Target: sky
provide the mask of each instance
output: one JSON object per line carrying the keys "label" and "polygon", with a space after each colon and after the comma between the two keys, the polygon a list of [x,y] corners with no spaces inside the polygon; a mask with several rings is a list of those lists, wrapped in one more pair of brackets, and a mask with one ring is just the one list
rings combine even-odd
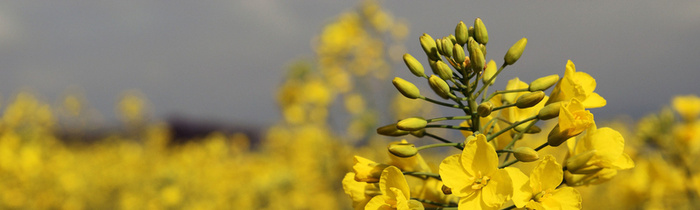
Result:
{"label": "sky", "polygon": [[[19,91],[30,91],[51,102],[57,101],[70,87],[79,87],[87,100],[109,120],[115,120],[114,109],[117,99],[124,90],[138,89],[149,99],[157,118],[179,115],[195,118],[263,126],[276,122],[280,116],[274,101],[275,92],[289,63],[295,59],[314,56],[310,42],[333,17],[358,5],[357,1],[283,0],[230,1],[129,0],[122,1],[87,1],[49,0],[43,1],[0,1],[0,97],[5,104]],[[424,32],[440,38],[454,32],[454,27],[461,19],[470,25],[476,17],[482,18],[489,32],[490,38],[487,59],[500,60],[512,43],[523,37],[528,37],[527,49],[519,61],[501,74],[499,78],[519,77],[526,82],[551,74],[563,75],[566,61],[571,59],[579,70],[591,74],[597,81],[597,92],[608,100],[608,106],[593,110],[596,119],[627,115],[637,118],[660,109],[676,94],[700,94],[700,68],[698,62],[700,55],[700,1],[678,0],[673,2],[648,0],[598,1],[412,1],[385,0],[383,4],[385,10],[409,23],[410,31],[407,47],[409,54],[423,54],[417,39]],[[403,66],[398,66],[399,76],[408,77],[409,73]],[[507,79],[500,79],[496,86],[501,88]]]}

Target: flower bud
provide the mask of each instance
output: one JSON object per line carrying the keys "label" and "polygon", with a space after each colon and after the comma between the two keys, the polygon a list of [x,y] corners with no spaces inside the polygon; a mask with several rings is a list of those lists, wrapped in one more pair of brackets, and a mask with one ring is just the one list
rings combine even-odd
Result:
{"label": "flower bud", "polygon": [[567,170],[571,172],[572,173],[576,174],[581,172],[580,169],[589,166],[588,161],[596,154],[596,150],[590,150],[573,156],[567,159],[565,165],[566,163]]}
{"label": "flower bud", "polygon": [[419,129],[421,130],[411,131],[410,130],[410,134],[416,137],[421,138],[424,136],[425,136],[425,129]]}
{"label": "flower bud", "polygon": [[388,150],[390,153],[399,157],[403,157],[403,158],[407,157],[411,157],[417,154],[419,152],[418,151],[414,144],[408,143],[399,143],[397,144],[393,144],[389,145]]}
{"label": "flower bud", "polygon": [[538,160],[539,158],[538,152],[533,149],[529,147],[519,147],[515,149],[514,148],[513,154],[516,159],[523,162],[530,162]]}
{"label": "flower bud", "polygon": [[473,69],[473,70],[478,72],[484,70],[485,64],[485,58],[483,53],[480,47],[478,46],[476,46],[472,48],[473,53],[470,52],[470,62],[472,63]]}
{"label": "flower bud", "polygon": [[516,106],[519,108],[527,108],[532,107],[540,103],[545,96],[545,93],[542,91],[534,91],[536,92],[532,92],[524,94],[519,97],[516,102]]}
{"label": "flower bud", "polygon": [[432,90],[439,96],[444,99],[446,99],[450,98],[451,93],[450,92],[450,88],[448,84],[442,79],[441,78],[434,75],[431,75],[429,79],[429,84]]}
{"label": "flower bud", "polygon": [[477,108],[477,113],[482,117],[486,117],[490,115],[494,106],[494,105],[492,102],[488,101],[487,102],[481,103]]}
{"label": "flower bud", "polygon": [[444,37],[442,40],[442,49],[441,54],[444,55],[449,58],[450,57],[452,57],[454,44],[449,38],[450,37]]}
{"label": "flower bud", "polygon": [[527,39],[526,38],[522,38],[513,45],[507,52],[504,58],[506,66],[507,65],[511,65],[515,63],[521,56],[525,48],[527,43]]}
{"label": "flower bud", "polygon": [[543,91],[549,88],[555,84],[560,79],[559,75],[555,74],[539,78],[529,84],[529,91]]}
{"label": "flower bud", "polygon": [[436,62],[437,68],[437,72],[435,72],[438,76],[444,80],[448,80],[452,79],[453,73],[452,74],[452,69],[446,64],[443,61],[439,60]]}
{"label": "flower bud", "polygon": [[469,35],[468,29],[467,27],[463,21],[460,21],[457,25],[455,29],[456,44],[463,45],[467,42]]}
{"label": "flower bud", "polygon": [[552,103],[545,106],[539,111],[538,115],[538,119],[543,120],[547,120],[552,119],[559,116],[560,108],[563,102],[554,102],[556,103]]}
{"label": "flower bud", "polygon": [[402,130],[398,129],[396,123],[392,124],[391,124],[380,127],[376,130],[378,134],[386,136],[401,136],[409,134],[409,132],[407,131]]}
{"label": "flower bud", "polygon": [[418,77],[426,77],[425,73],[424,72],[424,68],[420,62],[411,55],[407,53],[405,55],[404,53],[403,59],[405,63],[411,72],[413,74],[417,76]]}
{"label": "flower bud", "polygon": [[473,26],[469,26],[468,31],[469,37],[473,38],[475,33],[475,30]]}
{"label": "flower bud", "polygon": [[392,82],[399,92],[406,97],[411,99],[415,99],[421,96],[420,93],[419,89],[413,84],[401,78],[397,77],[395,77]]}
{"label": "flower bud", "polygon": [[474,32],[475,40],[483,44],[487,44],[488,40],[488,33],[486,28],[483,22],[480,18],[476,18],[474,24]]}
{"label": "flower bud", "polygon": [[438,53],[435,41],[431,36],[425,33],[420,37],[420,42],[422,47],[429,59],[434,60],[439,60],[440,58],[438,54]]}
{"label": "flower bud", "polygon": [[415,117],[410,117],[412,118],[407,118],[399,121],[397,124],[397,128],[407,131],[414,131],[422,129],[426,127],[427,123],[426,119]]}
{"label": "flower bud", "polygon": [[439,38],[435,40],[437,50],[438,54],[442,54],[444,49],[443,50],[443,45],[444,43],[442,39]]}
{"label": "flower bud", "polygon": [[556,147],[560,145],[564,142],[573,137],[581,133],[577,133],[574,135],[572,135],[567,132],[562,132],[558,123],[550,132],[548,135],[548,144],[551,146]]}
{"label": "flower bud", "polygon": [[487,64],[482,79],[483,84],[486,85],[487,85],[486,83],[493,78],[494,78],[488,85],[492,85],[495,82],[495,75],[497,71],[497,65],[494,60],[490,60]]}
{"label": "flower bud", "polygon": [[453,47],[453,58],[457,64],[463,64],[466,59],[465,51],[464,50],[462,46],[458,44],[455,44]]}
{"label": "flower bud", "polygon": [[524,132],[530,134],[535,134],[541,132],[541,128],[535,125],[529,126],[531,127],[527,130],[525,130],[529,125],[529,123],[524,123],[515,127],[514,130],[518,132]]}
{"label": "flower bud", "polygon": [[456,38],[454,35],[451,34],[447,37],[451,42],[453,44],[457,43]]}
{"label": "flower bud", "polygon": [[483,44],[479,44],[479,46],[481,50],[483,55],[486,56],[487,54],[486,46]]}
{"label": "flower bud", "polygon": [[382,172],[386,167],[390,166],[386,164],[377,163],[371,160],[358,156],[354,156],[354,161],[353,170],[355,173],[355,180],[359,182],[378,182]]}

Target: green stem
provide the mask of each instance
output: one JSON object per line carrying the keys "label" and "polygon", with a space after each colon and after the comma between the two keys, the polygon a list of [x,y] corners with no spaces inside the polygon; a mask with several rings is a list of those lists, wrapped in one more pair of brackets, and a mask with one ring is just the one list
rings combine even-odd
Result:
{"label": "green stem", "polygon": [[429,200],[427,200],[413,197],[409,199],[415,200],[420,202],[437,206],[444,207],[455,207],[448,204],[441,203]]}
{"label": "green stem", "polygon": [[497,167],[500,169],[507,167],[514,164],[515,163],[519,162],[517,159],[506,163],[504,165]]}
{"label": "green stem", "polygon": [[512,107],[517,105],[515,104],[509,104],[505,105],[498,107],[492,109],[492,111],[496,111],[502,109]]}
{"label": "green stem", "polygon": [[521,124],[529,121],[537,119],[537,116],[532,116],[532,117],[525,119],[521,121],[516,122],[505,128],[487,137],[487,141],[491,141],[492,139]]}
{"label": "green stem", "polygon": [[[535,121],[530,122],[530,124],[523,130],[519,132],[515,135],[511,141],[505,148],[512,148],[517,140],[519,140],[524,134],[524,133],[537,123],[540,120],[538,119],[533,120]],[[510,154],[508,154],[505,158],[505,160],[508,160],[510,158]],[[537,115],[533,116],[533,117],[537,118]]]}
{"label": "green stem", "polygon": [[438,179],[439,180],[441,180],[441,178],[439,174],[432,173],[426,172],[403,172],[404,175],[416,176],[417,177],[424,178],[420,176],[426,176]]}
{"label": "green stem", "polygon": [[549,146],[548,142],[545,142],[545,143],[541,145],[534,149],[536,151],[538,151],[548,146]]}
{"label": "green stem", "polygon": [[504,150],[496,150],[497,153],[514,153],[514,151],[506,149],[502,149]]}
{"label": "green stem", "polygon": [[445,143],[455,143],[453,142],[436,135],[429,133],[425,132],[424,135],[428,136]]}
{"label": "green stem", "polygon": [[[491,82],[493,82],[499,73],[506,67],[505,62],[494,75],[494,76],[489,79],[485,84],[491,84]],[[475,96],[479,96],[488,85],[483,85],[485,86],[482,86]]]}
{"label": "green stem", "polygon": [[433,122],[448,120],[467,120],[471,118],[471,116],[452,116],[448,117],[444,117],[428,119],[426,120],[428,123]]}
{"label": "green stem", "polygon": [[421,146],[416,149],[419,151],[425,149],[433,148],[438,147],[446,147],[450,146],[451,147],[455,147],[459,149],[462,149],[462,143],[441,143],[439,144],[432,144]]}
{"label": "green stem", "polygon": [[522,89],[509,90],[495,91],[494,93],[490,94],[488,98],[484,99],[487,101],[494,97],[495,95],[508,93],[521,92],[529,91],[529,89],[528,88],[524,88]]}
{"label": "green stem", "polygon": [[452,104],[447,103],[435,100],[427,97],[421,96],[419,98],[432,103],[443,106],[454,108],[463,109],[467,108],[468,107]]}
{"label": "green stem", "polygon": [[512,205],[503,209],[501,210],[508,210],[516,208],[516,206],[514,205]]}
{"label": "green stem", "polygon": [[451,125],[438,125],[432,124],[434,125],[427,125],[424,127],[429,128],[446,128],[450,129],[463,130],[472,131],[472,128],[468,127],[457,126]]}

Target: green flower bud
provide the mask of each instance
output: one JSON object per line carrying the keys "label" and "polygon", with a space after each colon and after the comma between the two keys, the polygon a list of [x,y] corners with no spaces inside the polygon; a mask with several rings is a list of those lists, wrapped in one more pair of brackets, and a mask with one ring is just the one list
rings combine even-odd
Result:
{"label": "green flower bud", "polygon": [[[566,160],[565,166],[566,166],[568,171],[575,174],[587,174],[584,172],[594,172],[592,171],[586,171],[587,166],[591,166],[592,165],[588,164],[589,160],[595,155],[597,151],[595,150],[590,150],[588,151],[587,151],[571,157]],[[595,166],[594,171],[596,171],[600,170],[600,168]]]}
{"label": "green flower bud", "polygon": [[401,136],[409,134],[409,131],[406,131],[398,129],[396,123],[392,124],[391,124],[380,127],[376,130],[378,134],[386,136],[392,136],[396,137],[397,136]]}
{"label": "green flower bud", "polygon": [[457,25],[455,29],[456,44],[463,45],[467,42],[469,35],[468,29],[467,27],[463,21],[460,21]]}
{"label": "green flower bud", "polygon": [[406,97],[411,99],[415,99],[419,97],[420,97],[420,92],[418,88],[413,84],[401,78],[397,77],[395,77],[392,82],[399,92]]}
{"label": "green flower bud", "polygon": [[439,60],[440,58],[438,54],[438,53],[435,41],[431,36],[425,33],[420,37],[420,42],[422,47],[429,59],[434,60]]}
{"label": "green flower bud", "polygon": [[474,23],[474,34],[476,41],[483,44],[487,44],[488,40],[488,33],[486,28],[483,22],[480,18],[476,18],[475,22]]}
{"label": "green flower bud", "polygon": [[437,72],[434,72],[444,80],[448,80],[452,78],[453,75],[452,70],[449,66],[442,61],[440,60],[439,59],[436,63],[437,67]]}
{"label": "green flower bud", "polygon": [[435,40],[437,50],[438,54],[443,54],[444,46],[443,46],[444,44],[443,39],[438,38],[438,39]]}
{"label": "green flower bud", "polygon": [[451,42],[453,44],[457,43],[456,38],[454,35],[451,34],[447,37]]}
{"label": "green flower bud", "polygon": [[529,147],[519,147],[515,149],[514,148],[513,153],[514,157],[518,160],[524,162],[530,162],[538,160],[539,158],[538,152],[533,149]]}
{"label": "green flower bud", "polygon": [[424,136],[425,136],[425,129],[419,129],[421,130],[411,131],[410,130],[410,134],[416,137],[421,138]]}
{"label": "green flower bud", "polygon": [[486,46],[483,44],[479,44],[479,46],[484,56],[485,56],[487,55]]}
{"label": "green flower bud", "polygon": [[481,104],[477,106],[477,113],[482,117],[486,117],[490,115],[494,107],[494,105],[492,102],[486,101],[488,102],[481,103]]}
{"label": "green flower bud", "polygon": [[563,102],[557,102],[546,105],[539,112],[537,117],[541,120],[547,120],[555,118],[559,116],[560,108]]}
{"label": "green flower bud", "polygon": [[494,60],[490,60],[487,64],[482,79],[483,84],[486,85],[487,85],[486,83],[493,78],[494,78],[488,85],[492,85],[495,81],[495,78],[497,70],[497,65]]}
{"label": "green flower bud", "polygon": [[473,26],[469,26],[468,33],[469,37],[473,38],[475,33],[475,30]]}
{"label": "green flower bud", "polygon": [[524,123],[515,127],[514,130],[518,132],[524,132],[530,134],[535,134],[541,132],[541,128],[535,125],[529,126],[531,127],[527,130],[525,130],[529,125],[529,123]]}
{"label": "green flower bud", "polygon": [[392,144],[388,146],[388,150],[390,153],[399,157],[403,157],[403,158],[415,156],[418,152],[418,151],[414,144],[408,143],[399,143],[397,144]]}
{"label": "green flower bud", "polygon": [[414,131],[422,129],[426,127],[427,123],[426,119],[415,117],[411,117],[413,118],[409,118],[401,120],[397,123],[397,128],[402,130],[409,131]]}
{"label": "green flower bud", "polygon": [[558,74],[551,75],[539,78],[529,84],[529,91],[543,91],[549,88],[558,82],[559,78],[560,78]]}
{"label": "green flower bud", "polygon": [[457,64],[463,64],[466,58],[465,52],[462,46],[458,44],[455,44],[453,47],[453,58]]}
{"label": "green flower bud", "polygon": [[516,101],[516,106],[519,108],[528,108],[536,105],[540,102],[541,102],[545,95],[546,94],[542,91],[534,91],[536,92],[532,92],[521,95]]}
{"label": "green flower bud", "polygon": [[429,79],[429,84],[432,90],[439,96],[444,99],[448,99],[450,96],[450,89],[448,84],[442,79],[441,78],[434,75],[431,75]]}
{"label": "green flower bud", "polygon": [[420,62],[411,55],[407,53],[405,55],[404,53],[403,59],[405,63],[411,72],[413,74],[418,77],[426,77],[425,73],[424,72],[424,68]]}
{"label": "green flower bud", "polygon": [[446,56],[447,57],[452,57],[454,44],[453,43],[448,37],[444,37],[442,40],[442,48],[443,48],[441,52],[442,52],[441,54]]}
{"label": "green flower bud", "polygon": [[521,56],[525,48],[527,43],[527,39],[526,38],[522,38],[513,45],[507,52],[504,58],[506,66],[507,65],[511,65],[515,63]]}
{"label": "green flower bud", "polygon": [[478,72],[484,70],[485,64],[485,58],[483,53],[480,47],[477,46],[472,48],[473,52],[473,53],[470,54],[470,60],[472,67],[473,70]]}
{"label": "green flower bud", "polygon": [[551,146],[556,147],[560,145],[567,140],[580,134],[581,133],[570,134],[567,132],[562,132],[560,128],[558,123],[550,132],[548,135],[548,144]]}

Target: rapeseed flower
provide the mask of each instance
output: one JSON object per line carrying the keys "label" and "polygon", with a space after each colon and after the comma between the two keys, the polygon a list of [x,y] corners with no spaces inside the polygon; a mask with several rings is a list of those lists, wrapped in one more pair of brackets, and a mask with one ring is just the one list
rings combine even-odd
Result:
{"label": "rapeseed flower", "polygon": [[547,104],[561,101],[568,101],[575,98],[582,102],[585,108],[598,108],[606,105],[606,100],[598,94],[594,92],[597,83],[596,83],[595,79],[585,72],[577,72],[574,63],[570,60],[568,60],[566,66],[565,75],[556,85],[550,96],[550,98]]}
{"label": "rapeseed flower", "polygon": [[581,197],[578,191],[571,187],[564,187],[558,188],[563,179],[563,173],[561,165],[557,163],[555,158],[551,155],[546,155],[539,163],[530,174],[529,178],[522,173],[513,177],[514,190],[513,195],[513,202],[519,208],[538,209],[581,209]]}
{"label": "rapeseed flower", "polygon": [[365,207],[365,209],[400,209],[405,210],[424,209],[423,204],[415,200],[410,200],[410,188],[402,172],[398,168],[391,166],[383,170],[379,183],[379,187],[382,194],[375,196],[369,201]]}
{"label": "rapeseed flower", "polygon": [[568,185],[573,186],[601,183],[610,179],[620,170],[629,169],[634,167],[634,162],[628,155],[623,152],[624,148],[624,138],[619,132],[607,127],[597,129],[594,122],[588,129],[585,135],[576,142],[569,142],[570,155],[566,162],[567,170],[565,174],[566,181]]}

